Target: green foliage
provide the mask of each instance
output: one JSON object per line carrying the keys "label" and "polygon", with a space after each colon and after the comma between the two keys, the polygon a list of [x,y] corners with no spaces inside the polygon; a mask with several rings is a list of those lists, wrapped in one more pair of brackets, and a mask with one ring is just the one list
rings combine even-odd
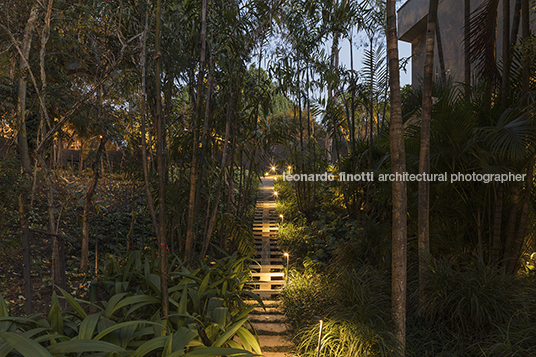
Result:
{"label": "green foliage", "polygon": [[374,269],[363,266],[360,270],[324,271],[309,266],[301,273],[295,270],[291,270],[282,298],[284,308],[297,332],[298,351],[300,356],[314,356],[318,341],[319,326],[314,317],[319,315],[324,317],[322,345],[322,355],[331,356],[367,355],[372,356],[390,356],[397,345],[393,336],[390,331],[389,318],[389,308],[390,304],[389,287],[384,276]]}
{"label": "green foliage", "polygon": [[437,260],[430,262],[430,274],[424,286],[424,297],[419,300],[416,293],[413,297],[413,305],[417,310],[408,322],[408,348],[410,356],[495,356],[532,355],[536,341],[534,331],[536,292],[533,277],[518,277],[504,274],[475,260],[461,265],[453,260]]}
{"label": "green foliage", "polygon": [[[208,357],[225,355],[232,356],[255,356],[261,353],[257,339],[254,334],[245,328],[248,323],[248,313],[258,305],[245,303],[244,299],[249,298],[262,304],[257,296],[243,289],[249,277],[244,268],[245,260],[232,256],[204,264],[198,269],[191,271],[182,266],[175,257],[171,264],[169,279],[170,304],[174,308],[164,320],[160,315],[159,276],[155,274],[159,261],[138,251],[123,260],[109,256],[109,264],[103,269],[107,275],[99,282],[108,292],[106,299],[93,302],[78,300],[65,291],[60,290],[68,305],[66,310],[62,311],[58,297],[53,296],[50,310],[45,320],[36,314],[25,318],[9,317],[6,304],[0,296],[0,356],[5,356],[15,349],[24,356],[68,356],[72,353],[90,353],[94,356],[103,356],[111,354],[125,356],[197,356]],[[240,342],[234,340],[235,335],[240,337]]]}
{"label": "green foliage", "polygon": [[503,274],[495,269],[488,267],[481,263],[477,262],[463,270],[455,269],[452,261],[441,260],[430,263],[431,273],[424,286],[424,297],[419,309],[420,315],[430,321],[445,324],[458,333],[476,336],[477,334],[484,333],[495,324],[504,325],[514,316],[520,312],[527,313],[527,308],[522,289],[516,277]]}

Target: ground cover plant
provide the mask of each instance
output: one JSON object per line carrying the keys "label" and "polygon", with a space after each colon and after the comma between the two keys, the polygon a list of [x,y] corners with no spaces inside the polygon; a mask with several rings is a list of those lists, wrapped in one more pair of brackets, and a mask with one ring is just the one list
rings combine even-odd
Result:
{"label": "ground cover plant", "polygon": [[[367,356],[395,356],[399,347],[392,333],[393,325],[390,314],[390,229],[372,218],[353,219],[346,217],[341,225],[340,215],[318,214],[310,220],[292,208],[293,197],[290,182],[277,181],[276,189],[281,192],[277,206],[282,208],[290,218],[280,228],[281,242],[290,252],[290,266],[286,285],[280,299],[291,322],[299,356],[316,356],[319,338],[319,317],[323,318],[321,353],[326,356],[362,355]],[[430,270],[422,295],[419,294],[415,250],[410,249],[410,290],[406,353],[409,356],[529,356],[534,352],[535,294],[534,275],[529,271],[516,276],[508,275],[493,267],[488,266],[473,256],[432,259],[428,262]],[[333,194],[326,188],[325,195]]]}
{"label": "ground cover plant", "polygon": [[[122,260],[110,254],[98,280],[92,283],[102,289],[100,293],[90,297],[92,301],[76,299],[66,291],[60,289],[60,296],[53,295],[50,309],[47,315],[37,313],[24,318],[10,317],[6,302],[0,296],[0,337],[4,340],[0,345],[0,357],[19,353],[24,356],[67,356],[74,352],[79,355],[162,356],[250,356],[259,355],[261,351],[253,330],[248,329],[248,312],[263,303],[258,297],[245,289],[245,285],[250,279],[249,274],[243,266],[249,262],[245,259],[237,259],[236,255],[204,263],[197,269],[190,271],[176,256],[170,262],[169,278],[171,311],[169,316],[163,316],[159,289],[158,259],[150,252],[135,251]],[[60,299],[66,301],[66,309],[62,308]],[[245,300],[254,302],[248,304]]]}

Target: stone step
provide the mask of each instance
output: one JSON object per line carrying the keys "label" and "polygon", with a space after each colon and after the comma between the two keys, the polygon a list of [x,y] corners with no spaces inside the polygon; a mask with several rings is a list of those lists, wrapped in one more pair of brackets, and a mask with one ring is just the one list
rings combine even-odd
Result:
{"label": "stone step", "polygon": [[285,323],[289,320],[288,319],[285,315],[281,314],[277,314],[273,313],[275,314],[251,314],[249,315],[249,319],[253,324],[258,323],[276,323],[281,324]]}
{"label": "stone step", "polygon": [[251,291],[256,294],[262,298],[273,298],[278,296],[281,292],[281,290],[279,289],[255,289]]}
{"label": "stone step", "polygon": [[252,273],[257,272],[284,272],[284,266],[282,265],[250,265],[249,267],[252,271]]}
{"label": "stone step", "polygon": [[251,316],[256,315],[280,315],[284,316],[282,312],[282,309],[278,306],[266,306],[265,304],[265,309],[261,307],[256,307],[250,314]]}
{"label": "stone step", "polygon": [[281,349],[290,350],[294,345],[292,342],[283,336],[275,335],[258,335],[259,343],[261,347],[261,350],[268,349],[273,349],[277,348],[280,352]]}
{"label": "stone step", "polygon": [[278,335],[285,334],[287,331],[287,327],[285,323],[260,322],[254,322],[256,323],[252,323],[255,329],[259,335],[268,334],[274,335]]}
{"label": "stone step", "polygon": [[290,352],[277,352],[263,351],[262,356],[263,357],[295,357],[295,354],[294,354]]}
{"label": "stone step", "polygon": [[[262,301],[265,307],[278,307],[280,306],[280,302],[278,300],[272,299],[263,299]],[[249,305],[258,305],[258,302],[255,300],[246,300],[245,303]]]}
{"label": "stone step", "polygon": [[261,282],[271,282],[276,281],[281,282],[279,281],[284,281],[284,273],[282,272],[253,272],[252,275],[255,281],[259,280]]}

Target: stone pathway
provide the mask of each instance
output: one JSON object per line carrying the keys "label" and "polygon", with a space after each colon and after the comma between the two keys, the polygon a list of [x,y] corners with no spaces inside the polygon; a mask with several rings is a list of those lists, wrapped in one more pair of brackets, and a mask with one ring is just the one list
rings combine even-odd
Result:
{"label": "stone pathway", "polygon": [[275,202],[273,176],[269,176],[261,179],[260,189],[257,200],[253,230],[257,255],[256,259],[260,265],[251,265],[253,278],[257,281],[254,292],[263,299],[266,309],[256,308],[250,315],[250,320],[257,331],[261,348],[265,357],[279,357],[292,356],[291,352],[295,346],[289,339],[286,323],[286,317],[279,306],[277,295],[285,283],[283,259],[283,254],[279,248],[278,239],[278,218],[275,211]]}

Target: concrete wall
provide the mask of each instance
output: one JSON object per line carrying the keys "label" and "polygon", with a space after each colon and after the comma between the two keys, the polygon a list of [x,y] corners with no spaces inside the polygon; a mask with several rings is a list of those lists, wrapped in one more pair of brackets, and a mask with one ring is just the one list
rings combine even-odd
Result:
{"label": "concrete wall", "polygon": [[[438,10],[438,21],[442,43],[446,73],[456,82],[463,82],[464,76],[464,0],[440,0]],[[427,26],[427,16],[429,5],[429,0],[409,0],[398,10],[398,31],[399,39],[412,44],[412,84],[421,84],[424,68],[424,62],[425,42]],[[437,39],[434,57],[434,74],[436,79],[440,71],[439,58],[437,50]],[[502,33],[502,1],[500,1],[497,29],[498,34]],[[497,57],[500,62],[502,51],[501,35],[497,41]],[[471,11],[476,10],[484,0],[471,0]],[[510,0],[512,18],[516,0]],[[532,27],[534,31],[534,22]]]}

